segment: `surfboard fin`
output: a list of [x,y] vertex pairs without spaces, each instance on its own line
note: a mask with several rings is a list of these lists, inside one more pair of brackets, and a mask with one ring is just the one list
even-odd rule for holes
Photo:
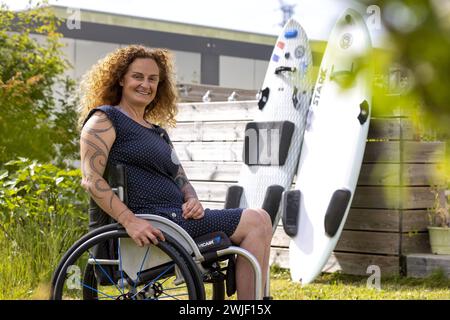
[[344,189],[338,189],[333,194],[326,213],[324,221],[325,232],[329,237],[333,237],[337,232],[341,224],[350,201],[351,195],[351,191]]
[[233,185],[228,188],[224,207],[226,209],[235,208],[239,208],[240,202],[241,197],[243,193],[243,186]]
[[298,230],[299,215],[301,196],[300,190],[294,190],[283,192],[282,199],[283,206],[282,209],[282,217],[283,227],[287,235],[293,237],[297,234]]
[[277,185],[272,185],[267,188],[262,208],[269,213],[270,218],[271,217],[272,224],[273,226],[278,212],[282,194],[284,190],[283,186]]
[[369,116],[369,105],[366,99],[360,105],[360,112],[357,118],[358,118],[359,121],[362,126],[367,120]]

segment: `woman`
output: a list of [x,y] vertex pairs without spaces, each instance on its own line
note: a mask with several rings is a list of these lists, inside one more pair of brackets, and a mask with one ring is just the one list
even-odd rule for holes
[[[140,218],[135,214],[157,214],[165,216],[181,226],[193,237],[216,231],[224,231],[233,243],[246,249],[254,255],[260,264],[263,274],[263,288],[267,274],[272,228],[270,218],[266,211],[259,209],[235,209],[213,210],[203,208],[182,167],[176,159],[172,144],[165,130],[157,124],[173,126],[175,121],[177,92],[173,75],[173,66],[171,56],[167,50],[146,48],[142,46],[132,45],[115,51],[93,66],[83,79],[81,87],[83,95],[81,101],[79,122],[82,127],[80,143],[82,176],[82,185],[101,208],[124,227],[131,238],[140,246],[165,240],[163,234],[148,221]],[[128,182],[128,207],[119,199],[102,176],[108,161],[112,164],[120,163],[126,167]],[[236,265],[238,299],[254,299],[254,291],[252,269],[247,261],[238,258]]]

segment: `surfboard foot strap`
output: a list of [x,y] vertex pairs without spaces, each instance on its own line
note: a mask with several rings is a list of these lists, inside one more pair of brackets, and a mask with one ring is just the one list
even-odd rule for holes
[[272,226],[273,226],[276,217],[278,212],[281,199],[284,189],[282,186],[276,185],[272,185],[267,188],[262,208],[269,213],[270,218],[271,216]]
[[366,99],[360,105],[360,112],[357,118],[358,118],[359,121],[362,126],[367,120],[369,116],[369,105]]
[[351,191],[344,189],[339,189],[334,192],[325,215],[324,224],[326,234],[330,237],[333,237],[337,232],[341,224],[350,201],[351,195]]
[[277,74],[277,75],[281,73],[282,72],[295,72],[298,70],[294,67],[280,66],[275,69],[275,74]]
[[260,110],[262,110],[267,102],[269,97],[270,90],[267,86],[266,88],[260,91],[260,98],[258,102],[258,106]]
[[226,209],[235,208],[239,208],[240,202],[241,197],[243,192],[243,187],[237,185],[233,185],[228,188],[224,207]]
[[297,234],[298,230],[299,214],[300,208],[301,194],[300,190],[294,190],[290,191],[283,192],[282,199],[283,206],[282,209],[282,217],[283,227],[287,235],[293,237]]

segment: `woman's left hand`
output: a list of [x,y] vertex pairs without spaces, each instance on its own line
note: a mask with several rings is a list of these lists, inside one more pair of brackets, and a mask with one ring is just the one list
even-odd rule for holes
[[199,219],[203,218],[204,214],[204,210],[199,200],[195,198],[190,198],[182,205],[182,209],[183,211],[182,216],[186,219],[191,219],[189,218],[195,219]]

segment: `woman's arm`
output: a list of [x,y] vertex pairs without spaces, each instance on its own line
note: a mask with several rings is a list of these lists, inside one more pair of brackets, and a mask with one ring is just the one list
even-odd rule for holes
[[111,122],[103,112],[97,111],[91,117],[82,129],[80,141],[81,168],[82,174],[82,185],[94,200],[98,204],[100,208],[125,227],[126,231],[135,242],[139,245],[145,245],[150,243],[149,239],[156,244],[158,238],[164,240],[162,233],[151,225],[148,221],[137,218],[112,190],[108,183],[103,177],[110,150],[116,138],[115,130]]
[[177,174],[174,179],[176,183],[179,187],[183,194],[184,199],[184,203],[182,207],[183,211],[183,217],[186,219],[190,218],[197,219],[201,219],[204,215],[204,210],[199,200],[195,190],[189,181],[185,172],[175,152],[175,149],[166,131],[167,142],[168,142],[172,149],[173,154],[172,159],[177,159],[178,165],[178,170]]
[[184,196],[184,204],[182,205],[183,215],[185,219],[193,218],[194,219],[201,219],[204,215],[204,210],[202,205],[198,198],[198,197],[193,187],[190,183],[181,164],[180,163],[177,175],[175,179],[176,182],[182,191]]
[[183,168],[181,164],[179,164],[178,171],[176,177],[175,176],[175,181],[183,193],[185,202],[191,198],[198,199],[198,197],[195,190],[189,181]]

